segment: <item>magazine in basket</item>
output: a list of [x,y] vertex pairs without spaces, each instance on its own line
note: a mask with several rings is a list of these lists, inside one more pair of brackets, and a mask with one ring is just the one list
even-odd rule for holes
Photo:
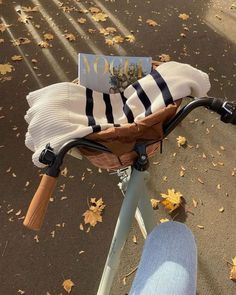
[[145,76],[151,72],[152,64],[152,57],[138,57],[116,56],[112,56],[98,55],[79,53],[78,58],[78,76],[80,84],[95,91],[106,93],[112,93],[123,92],[125,88],[139,79]]

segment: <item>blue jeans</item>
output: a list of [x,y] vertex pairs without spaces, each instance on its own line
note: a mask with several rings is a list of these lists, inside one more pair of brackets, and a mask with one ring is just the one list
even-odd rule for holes
[[158,226],[149,234],[145,243],[142,255],[135,278],[132,285],[129,295],[196,295],[197,263],[197,249],[193,234],[186,225],[178,222],[171,221],[163,223]]

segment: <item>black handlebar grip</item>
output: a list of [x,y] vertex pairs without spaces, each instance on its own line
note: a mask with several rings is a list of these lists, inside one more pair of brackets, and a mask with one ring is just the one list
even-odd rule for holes
[[223,101],[221,99],[217,98],[213,98],[210,108],[212,110],[216,112],[221,115],[222,115],[222,111]]

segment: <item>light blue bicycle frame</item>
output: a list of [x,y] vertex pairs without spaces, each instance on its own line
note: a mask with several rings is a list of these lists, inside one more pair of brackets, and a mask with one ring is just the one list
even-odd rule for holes
[[156,218],[147,193],[146,183],[150,173],[146,171],[139,171],[134,168],[130,177],[128,176],[122,180],[121,189],[124,194],[124,199],[120,211],[116,225],[110,248],[107,258],[98,290],[97,295],[109,295],[113,280],[119,265],[121,253],[127,239],[134,217],[135,216],[144,238],[150,233],[157,223]]

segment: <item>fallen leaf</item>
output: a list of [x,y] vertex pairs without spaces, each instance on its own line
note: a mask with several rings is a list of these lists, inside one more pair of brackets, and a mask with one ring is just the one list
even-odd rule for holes
[[88,32],[91,33],[95,33],[97,31],[94,29],[88,29]]
[[37,242],[35,243],[39,243],[39,238],[37,234],[34,238],[34,240]]
[[154,199],[150,199],[151,204],[153,209],[158,209],[158,205],[160,202],[160,200]]
[[166,62],[170,61],[170,56],[167,54],[161,54],[159,57],[160,61],[162,62]]
[[62,285],[66,292],[69,293],[71,292],[72,288],[74,285],[74,283],[70,280],[72,279],[68,279],[64,281]]
[[84,229],[83,225],[84,224],[80,223],[80,230],[83,231]]
[[67,177],[68,171],[67,167],[66,167],[61,171],[61,175],[65,177]]
[[102,215],[101,217],[102,212],[105,207],[104,203],[103,202],[102,198],[96,201],[96,198],[91,198],[90,203],[92,203],[92,204],[89,208],[82,216],[84,216],[84,220],[85,224],[89,224],[94,227],[97,223],[98,222],[102,222]]
[[160,221],[162,223],[164,223],[170,221],[168,218],[161,218]]
[[127,35],[126,37],[125,35],[125,40],[131,43],[134,43],[135,41],[135,36],[133,35]]
[[204,182],[199,178],[197,178],[198,182],[201,182],[199,183],[204,184]]
[[112,34],[113,34],[117,31],[116,28],[112,27],[106,27],[108,28],[103,28],[98,31],[105,36]]
[[180,13],[178,17],[183,20],[185,20],[189,19],[189,15],[185,13],[181,13],[181,15]]
[[18,19],[18,21],[23,23],[28,24],[28,21],[34,17],[27,15],[21,15]]
[[21,7],[23,12],[35,12],[39,10],[39,7],[37,6],[30,8],[32,7],[25,7],[23,6]]
[[233,3],[230,8],[232,9],[236,9],[236,3]]
[[90,7],[88,10],[92,13],[99,13],[100,11],[100,9],[96,7]]
[[146,23],[150,26],[154,27],[158,25],[157,22],[151,19],[147,19]]
[[236,280],[236,255],[232,260],[233,264],[232,262],[232,267],[230,273],[230,279],[232,280]]
[[114,45],[114,43],[112,39],[106,39],[105,41],[105,45],[106,44],[110,46]]
[[8,28],[13,25],[4,24],[6,23],[1,23],[0,26],[0,31],[3,32]]
[[46,48],[53,47],[46,41],[42,41],[38,43],[38,47],[39,46],[42,48]]
[[180,176],[182,177],[186,174],[185,173],[182,169],[180,172]]
[[53,40],[54,36],[52,34],[48,33],[47,33],[43,35],[45,41],[48,41]]
[[135,235],[133,235],[132,241],[136,244],[137,244],[137,239]]
[[14,46],[18,46],[22,44],[27,44],[31,42],[28,38],[24,37],[21,37],[12,41],[10,42],[12,42]]
[[123,43],[124,42],[124,38],[122,36],[118,35],[116,37],[115,35],[112,39],[113,42],[117,44],[118,43]]
[[195,199],[192,199],[194,208],[196,208],[198,203]]
[[103,21],[101,22],[103,22],[107,20],[108,16],[107,14],[100,12],[95,14],[91,17],[97,22]]
[[86,19],[84,18],[80,18],[76,21],[78,21],[78,23],[82,24],[86,23]]
[[203,229],[204,229],[204,226],[202,225],[197,225],[198,228]]
[[223,213],[224,211],[224,207],[221,207],[219,210],[219,212]]
[[168,212],[171,212],[178,208],[180,206],[182,199],[181,201],[181,197],[184,196],[179,192],[175,192],[175,190],[173,189],[168,189],[168,194],[165,194],[161,193],[162,198],[166,199],[160,202],[164,205],[164,207],[169,210],[171,210]]
[[178,147],[185,146],[186,146],[187,141],[185,137],[181,136],[179,136],[175,139],[177,140]]
[[14,61],[20,61],[24,58],[20,55],[15,55],[11,57],[11,60]]
[[75,36],[71,33],[68,33],[64,35],[67,40],[71,41],[75,41],[76,40]]
[[4,74],[8,73],[12,72],[13,66],[8,63],[6,64],[0,64],[0,74],[2,75],[6,75]]

